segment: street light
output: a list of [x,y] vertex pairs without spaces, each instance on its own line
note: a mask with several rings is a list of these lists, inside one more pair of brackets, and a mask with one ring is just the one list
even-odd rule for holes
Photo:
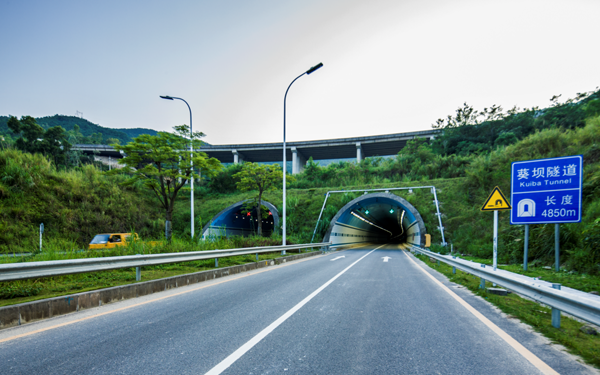
[[[286,152],[286,100],[288,92],[293,83],[298,79],[304,75],[309,75],[317,70],[323,66],[323,64],[319,63],[297,77],[292,81],[285,92],[284,101],[283,141],[283,212],[282,243],[285,247],[286,243],[286,169],[287,165]],[[281,254],[285,254],[285,250],[283,250]]]
[[187,106],[189,110],[190,116],[190,160],[192,169],[191,182],[191,236],[193,240],[194,234],[194,191],[193,184],[194,180],[193,175],[193,160],[192,162],[193,154],[193,144],[192,121],[192,112],[190,107],[188,103],[183,99],[178,97],[164,96],[160,96],[160,98],[169,100],[173,100],[175,99],[183,101]]

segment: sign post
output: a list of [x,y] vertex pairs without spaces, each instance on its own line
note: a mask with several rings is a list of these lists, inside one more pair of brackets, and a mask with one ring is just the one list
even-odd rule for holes
[[42,251],[42,235],[44,231],[44,225],[42,222],[40,225],[40,231],[39,229],[40,233],[40,254]]
[[[581,203],[583,168],[583,155],[571,156],[513,162],[511,168],[511,201],[516,205],[516,209],[511,211],[511,224],[515,225],[544,224],[555,224],[555,268],[558,272],[560,268],[559,253],[559,223],[577,223],[581,221]],[[524,270],[527,267],[525,257]]]
[[529,224],[526,224],[524,225],[525,229],[524,249],[524,257],[523,268],[526,272],[528,269],[528,265],[527,267],[528,261],[528,250],[529,230]]
[[497,258],[498,236],[498,211],[503,210],[511,210],[512,207],[499,188],[496,186],[482,207],[480,211],[494,211],[494,217],[493,240],[493,266],[494,272],[497,268]]

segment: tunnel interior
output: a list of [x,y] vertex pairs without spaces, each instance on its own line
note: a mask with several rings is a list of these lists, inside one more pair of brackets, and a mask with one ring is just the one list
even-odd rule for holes
[[350,245],[364,243],[384,244],[382,243],[399,244],[420,245],[424,243],[424,236],[426,232],[425,225],[419,212],[405,199],[390,193],[375,193],[364,195],[355,199],[343,207],[334,217],[323,241],[330,242],[334,245]]
[[240,201],[228,207],[217,214],[211,220],[203,229],[202,238],[219,237],[246,236],[254,235],[258,234],[258,220],[262,220],[262,236],[270,236],[279,223],[279,216],[275,207],[268,202],[262,201],[262,211],[267,215],[262,215],[263,219],[258,217],[258,213],[256,208],[247,209],[243,206],[246,201]]

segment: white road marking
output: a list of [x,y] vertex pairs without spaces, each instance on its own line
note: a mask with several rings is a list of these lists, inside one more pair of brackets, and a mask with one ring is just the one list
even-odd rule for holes
[[486,317],[443,284],[416,262],[407,254],[406,255],[409,260],[417,266],[417,268],[423,272],[445,291],[483,323],[513,348],[526,359],[544,374],[558,375],[558,373],[534,354],[517,341],[515,339],[492,322]]
[[339,256],[330,260],[333,261],[343,258],[345,258],[345,256]]
[[383,261],[384,262],[388,262],[390,258],[391,260],[392,258],[387,256],[386,257],[382,257]]
[[226,358],[221,362],[205,374],[208,375],[216,375],[220,374],[228,368],[247,352],[251,349],[270,333],[289,318],[297,311],[343,274],[360,261],[373,252],[386,245],[382,245],[367,253],[324,284],[295,306],[279,318]]

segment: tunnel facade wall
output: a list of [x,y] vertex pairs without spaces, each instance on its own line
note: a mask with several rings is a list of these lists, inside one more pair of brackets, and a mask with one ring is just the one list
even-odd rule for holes
[[379,202],[377,204],[393,207],[394,205],[401,208],[406,211],[406,218],[407,222],[405,228],[405,237],[408,244],[420,246],[425,243],[426,228],[423,220],[419,212],[406,200],[392,193],[373,193],[364,195],[353,200],[340,209],[333,219],[323,239],[323,242],[330,242],[334,245],[350,245],[368,242],[377,243],[384,243],[390,240],[390,235],[379,229],[372,230],[366,229],[360,225],[354,225],[343,221],[348,221],[348,214],[363,202]]
[[[219,225],[220,219],[224,218],[228,215],[234,214],[247,200],[246,200],[235,203],[221,211],[210,220],[210,222],[203,227],[202,238],[218,237],[247,236],[255,234],[253,230],[246,228],[237,227],[232,225],[227,226]],[[269,209],[273,217],[273,228],[278,228],[279,224],[279,215],[277,210],[274,205],[263,200],[261,204]]]

